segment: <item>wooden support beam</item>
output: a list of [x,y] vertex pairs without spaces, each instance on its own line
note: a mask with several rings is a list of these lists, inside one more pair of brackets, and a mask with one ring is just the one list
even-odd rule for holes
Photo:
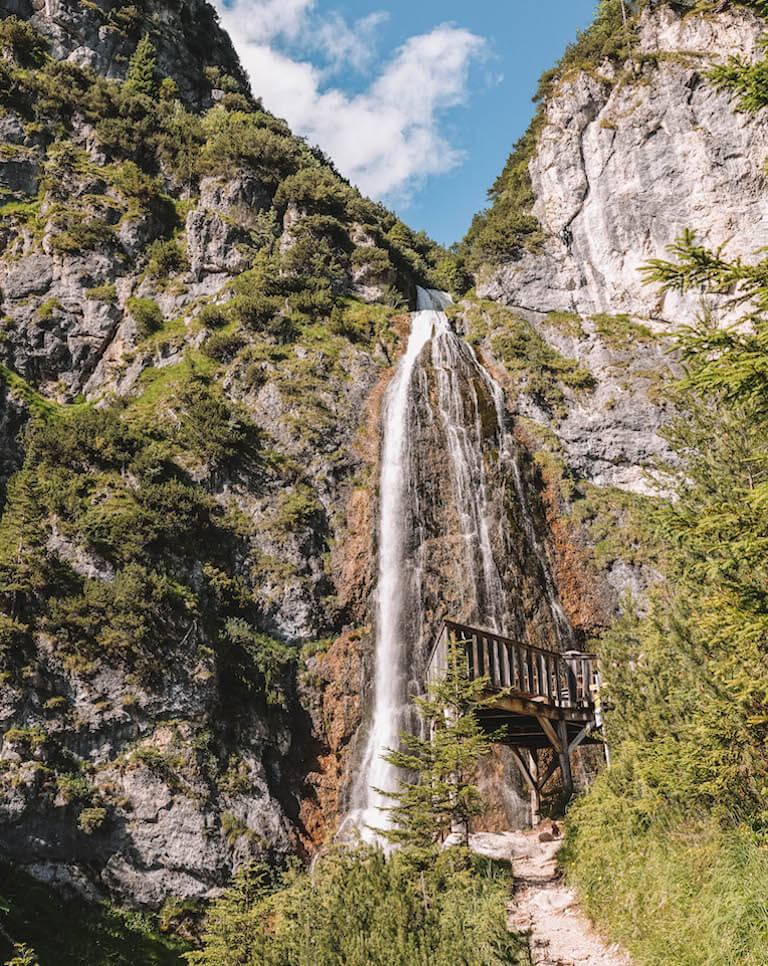
[[560,766],[559,758],[556,757],[543,778],[539,779],[538,786],[540,792],[542,791],[547,783]]
[[563,787],[566,798],[570,798],[573,793],[573,782],[568,745],[567,723],[563,720],[558,723],[558,727],[561,749],[558,755],[563,782]]
[[538,781],[538,760],[535,752],[528,752],[528,762],[526,762],[524,756],[518,748],[511,745],[510,749],[530,789],[532,821],[532,827],[538,825],[540,818],[541,799]]
[[539,776],[539,770],[538,753],[536,749],[528,749],[529,769],[534,779],[534,783],[531,790],[531,799],[532,827],[536,827],[539,823],[541,819],[541,801],[540,788],[538,780]]
[[536,781],[523,756],[517,747],[511,746],[510,749],[516,761],[522,772],[525,779],[530,786],[536,786]]
[[589,724],[584,726],[581,730],[571,741],[568,746],[568,753],[570,754],[578,748],[589,734],[591,726]]
[[541,715],[537,715],[537,720],[557,753],[562,754],[564,748],[567,748],[567,729],[566,734],[565,742],[561,744],[561,739],[562,731],[559,726],[562,725],[565,729],[565,721],[558,722],[558,729],[560,732],[560,737],[549,720],[545,717]]

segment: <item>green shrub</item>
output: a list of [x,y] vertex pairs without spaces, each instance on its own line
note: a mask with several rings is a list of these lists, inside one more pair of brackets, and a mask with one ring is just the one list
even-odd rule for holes
[[282,181],[275,196],[274,202],[278,207],[294,203],[299,209],[309,213],[331,215],[342,219],[346,214],[346,206],[352,190],[326,167],[306,167]]
[[206,329],[218,329],[227,326],[231,320],[227,309],[222,306],[216,305],[205,305],[196,317],[197,321]]
[[140,167],[132,161],[124,161],[109,168],[107,174],[112,185],[118,189],[125,198],[137,201],[145,208],[149,208],[161,198],[162,192],[162,186],[159,180],[142,171]]
[[37,319],[41,322],[48,322],[52,320],[57,313],[63,310],[63,306],[59,299],[54,297],[49,299],[38,308],[36,312]]
[[234,468],[251,468],[259,461],[262,443],[260,431],[251,421],[244,409],[229,401],[224,395],[221,389],[200,378],[193,378],[178,388],[171,403],[177,418],[176,441],[216,470],[226,467]]
[[80,803],[91,804],[97,794],[96,789],[84,778],[80,775],[65,774],[57,776],[57,790],[67,804],[76,803]]
[[12,15],[0,21],[0,54],[9,51],[22,67],[39,67],[45,62],[48,44],[45,38],[26,21]]
[[78,826],[85,834],[89,835],[93,834],[103,826],[107,816],[107,810],[103,807],[90,807],[81,810],[78,819]]
[[58,219],[56,227],[61,230],[51,238],[51,246],[54,251],[67,254],[77,254],[81,252],[94,250],[115,244],[115,237],[113,228],[101,218],[88,218],[86,214],[68,213]]
[[282,642],[257,631],[243,618],[231,618],[226,621],[222,644],[222,657],[229,680],[229,689],[234,690],[232,682],[236,682],[235,687],[250,694],[252,699],[254,693],[263,695],[267,705],[275,707],[287,706],[291,690],[291,675],[296,659],[296,653],[294,649]]
[[284,178],[297,170],[300,163],[301,150],[298,142],[291,137],[273,130],[266,115],[235,112],[230,112],[222,107],[215,107],[203,119],[203,129],[207,137],[199,162],[200,173],[231,175],[242,169],[251,170],[258,177],[267,183],[277,184]]
[[490,862],[478,863],[473,871],[449,849],[421,874],[399,853],[387,859],[382,853],[362,849],[329,851],[314,865],[312,875],[294,869],[282,874],[259,868],[238,875],[234,886],[210,909],[202,951],[188,954],[188,961],[195,966],[222,966],[226,963],[244,963],[265,966],[336,966],[340,963],[364,963],[368,966],[457,966],[521,966],[528,961],[521,941],[506,929],[506,908],[511,879],[508,869],[494,868]]
[[278,313],[281,299],[260,294],[236,296],[228,305],[228,309],[234,319],[250,330],[257,332],[267,330],[272,321]]
[[188,268],[188,262],[183,248],[176,241],[156,239],[147,249],[147,264],[146,271],[149,276],[155,278],[166,278],[171,275],[184,271]]
[[247,343],[242,333],[237,331],[229,331],[227,332],[215,332],[208,336],[202,346],[201,351],[207,356],[219,362],[227,363],[233,360],[237,354]]
[[357,246],[350,255],[350,259],[353,266],[367,266],[374,274],[383,274],[393,269],[392,263],[387,252],[384,250],[375,246]]
[[627,315],[621,314],[613,316],[605,313],[600,313],[591,317],[596,326],[596,333],[604,342],[615,348],[629,348],[636,343],[647,344],[657,341],[657,336],[650,328],[632,319]]
[[162,328],[164,320],[161,308],[154,300],[147,298],[130,297],[127,303],[127,309],[135,321],[138,335],[140,339],[145,339]]
[[307,526],[322,512],[316,496],[312,490],[307,485],[299,485],[291,492],[281,494],[276,522],[277,527],[286,532],[294,532],[299,529]]

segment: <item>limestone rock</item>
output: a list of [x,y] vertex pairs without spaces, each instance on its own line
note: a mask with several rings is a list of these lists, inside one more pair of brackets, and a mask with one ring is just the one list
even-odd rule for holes
[[151,32],[159,70],[176,82],[183,98],[194,106],[212,106],[212,84],[205,78],[204,67],[214,67],[233,77],[244,92],[248,90],[247,80],[227,34],[219,27],[214,9],[204,0],[164,0],[152,4],[151,9],[132,7],[121,10],[122,5],[110,1],[104,5],[104,13],[96,16],[93,9],[74,0],[46,0],[32,4],[27,0],[13,0],[22,16],[31,17],[31,22],[50,39],[52,55],[58,59],[69,60],[110,77],[123,77],[138,40],[147,32]]
[[666,257],[666,247],[687,228],[698,228],[702,242],[716,246],[729,240],[728,254],[748,256],[768,243],[768,215],[763,168],[768,151],[768,126],[764,117],[735,113],[726,94],[716,92],[702,74],[711,63],[735,54],[751,58],[762,56],[758,41],[765,27],[755,15],[738,8],[721,17],[680,16],[667,6],[644,14],[640,30],[639,50],[659,59],[644,66],[638,76],[612,85],[583,72],[564,80],[547,106],[545,125],[529,168],[536,200],[534,211],[547,237],[542,253],[528,253],[483,277],[477,289],[479,295],[540,312],[573,310],[585,316],[598,312],[625,313],[651,320],[690,321],[699,309],[698,296],[661,295],[643,283],[639,268],[653,258]]

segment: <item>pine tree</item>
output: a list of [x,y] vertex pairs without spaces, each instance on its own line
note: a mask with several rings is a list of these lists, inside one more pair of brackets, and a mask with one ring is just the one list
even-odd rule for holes
[[470,819],[482,813],[484,806],[479,790],[472,780],[477,763],[489,751],[491,738],[483,732],[477,712],[497,701],[498,695],[486,697],[487,678],[470,679],[465,650],[460,642],[450,641],[445,675],[429,686],[427,696],[416,698],[415,705],[429,734],[426,738],[402,733],[400,750],[390,750],[384,759],[411,777],[401,778],[398,791],[387,793],[396,803],[389,809],[396,827],[382,833],[390,842],[411,846],[416,850],[429,850],[454,830],[461,830],[465,846],[468,842]]
[[131,58],[125,82],[125,90],[131,93],[151,96],[155,93],[156,87],[155,73],[157,60],[155,48],[146,34],[139,42]]

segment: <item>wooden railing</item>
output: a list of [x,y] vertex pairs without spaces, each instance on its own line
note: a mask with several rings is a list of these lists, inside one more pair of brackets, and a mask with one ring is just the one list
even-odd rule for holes
[[594,705],[596,688],[598,684],[598,667],[596,655],[576,652],[552,652],[521,643],[486,630],[475,628],[452,621],[446,621],[430,657],[427,674],[428,680],[434,681],[442,674],[447,664],[449,641],[453,640],[462,647],[467,657],[470,675],[474,679],[487,675],[491,689],[501,690],[508,689],[516,695],[535,701],[544,701],[554,707],[568,709],[591,709]]

